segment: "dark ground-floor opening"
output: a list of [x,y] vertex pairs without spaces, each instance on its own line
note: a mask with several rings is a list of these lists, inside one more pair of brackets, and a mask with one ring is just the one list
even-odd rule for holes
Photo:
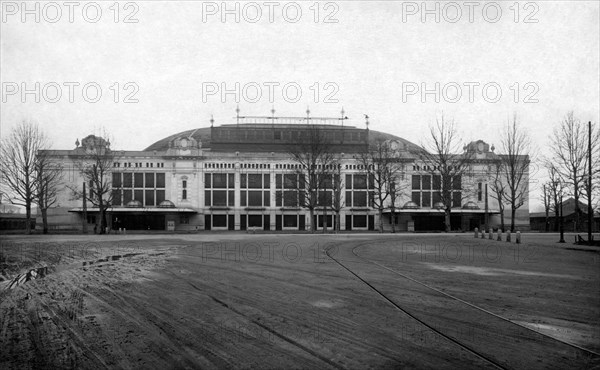
[[115,230],[122,228],[129,230],[166,230],[165,221],[165,215],[134,214],[112,214],[112,229]]

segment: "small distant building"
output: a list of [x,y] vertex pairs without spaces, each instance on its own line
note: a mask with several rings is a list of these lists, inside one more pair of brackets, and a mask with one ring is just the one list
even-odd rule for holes
[[[564,229],[565,232],[587,231],[588,226],[587,205],[579,201],[580,217],[580,224],[578,228],[580,230],[575,230],[576,219],[575,206],[575,198],[569,198],[563,201],[562,206]],[[556,216],[553,210],[548,213],[548,219],[546,220],[546,212],[535,212],[530,214],[530,220],[531,230],[538,231],[550,231],[559,232],[560,214],[556,218]],[[600,214],[596,212],[593,217],[592,232],[596,232],[600,231]]]

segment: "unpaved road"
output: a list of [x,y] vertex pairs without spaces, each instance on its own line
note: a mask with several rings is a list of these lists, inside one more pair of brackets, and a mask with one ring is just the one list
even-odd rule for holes
[[[599,353],[600,349],[600,254],[596,251],[568,249],[570,245],[556,245],[549,239],[520,245],[473,239],[467,236],[416,235],[342,235],[338,236],[217,234],[211,235],[137,235],[96,237],[92,241],[81,236],[29,237],[2,237],[0,264],[4,281],[0,282],[0,368],[330,368],[494,368],[493,362],[505,368],[589,368],[600,366],[600,357],[492,316],[496,314],[547,335]],[[6,290],[13,277],[44,265],[48,274]],[[444,296],[440,291],[467,302],[472,306]],[[325,255],[326,249],[340,264]]]

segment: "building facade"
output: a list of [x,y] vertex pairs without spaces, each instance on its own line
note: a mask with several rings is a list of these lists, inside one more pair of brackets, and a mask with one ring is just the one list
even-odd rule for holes
[[[406,140],[386,133],[344,125],[340,119],[312,118],[238,117],[236,124],[206,127],[178,133],[158,141],[142,151],[111,151],[109,208],[106,213],[109,230],[156,230],[179,231],[238,230],[308,230],[310,226],[310,212],[303,206],[301,189],[304,181],[298,172],[299,163],[289,154],[290,147],[307,138],[309,130],[317,125],[332,144],[332,149],[340,160],[341,204],[339,225],[341,230],[378,230],[380,217],[372,202],[373,186],[366,173],[359,154],[377,139],[387,141],[399,154],[401,165],[397,182],[404,184],[393,215],[388,207],[383,212],[383,227],[390,231],[394,222],[396,231],[436,231],[444,229],[444,214],[439,205],[439,181],[413,153],[418,147]],[[498,157],[486,142],[478,141],[469,144],[465,149],[475,152],[469,173],[460,179],[453,190],[452,229],[466,231],[483,225],[488,217],[488,224],[497,227],[500,223],[498,203],[489,192],[486,207],[485,190]],[[81,190],[85,181],[79,163],[102,145],[110,151],[110,143],[90,134],[72,150],[55,150],[46,152],[63,164],[65,186],[55,207],[48,211],[50,229],[66,229],[81,228],[86,221],[92,228],[97,222],[100,210],[88,201],[84,209],[81,195],[77,197],[75,190]],[[331,210],[317,207],[314,218],[317,229],[335,226],[337,217]],[[528,204],[527,200],[517,211],[517,227],[522,230],[529,229]],[[505,213],[506,223],[510,225],[510,208]]]

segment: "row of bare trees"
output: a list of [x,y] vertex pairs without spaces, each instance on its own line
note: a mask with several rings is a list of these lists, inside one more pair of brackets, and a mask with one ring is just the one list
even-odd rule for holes
[[2,139],[0,146],[0,171],[2,192],[8,195],[9,203],[25,207],[26,216],[26,233],[31,233],[32,206],[36,205],[42,215],[43,225],[43,233],[48,233],[47,210],[57,202],[58,191],[62,180],[62,165],[54,160],[42,151],[49,148],[49,141],[47,137],[37,124],[27,121],[23,121],[12,130],[8,136]]
[[[398,206],[397,201],[407,193],[407,182],[399,180],[404,174],[404,165],[416,158],[423,165],[423,170],[440,179],[439,190],[440,201],[443,205],[446,231],[451,231],[451,214],[453,205],[453,192],[458,189],[465,194],[471,190],[461,184],[461,179],[475,176],[472,172],[476,152],[462,145],[455,121],[446,119],[442,116],[431,126],[428,141],[419,148],[409,148],[410,157],[403,157],[401,151],[386,140],[373,140],[356,156],[368,178],[369,204],[378,211],[379,219],[378,229],[383,233],[383,212],[388,208],[392,216],[392,232],[395,227],[394,217]],[[321,209],[326,220],[328,208],[337,214],[335,227],[339,231],[339,214],[343,205],[342,198],[343,180],[341,176],[342,157],[333,150],[333,144],[318,125],[308,126],[309,137],[291,148],[289,152],[292,159],[299,164],[296,174],[306,180],[300,189],[302,202],[300,206],[309,209],[312,232],[316,229],[314,222],[317,206]],[[501,155],[496,156],[492,165],[485,170],[484,177],[489,180],[492,196],[499,203],[501,218],[501,228],[505,230],[504,217],[505,204],[511,209],[510,230],[516,230],[516,212],[529,198],[529,170],[533,150],[530,135],[519,125],[516,114],[502,132],[500,143]]]
[[547,171],[548,181],[543,184],[541,197],[544,205],[546,217],[546,228],[549,232],[549,214],[551,210],[555,214],[553,228],[555,232],[560,228],[559,221],[560,207],[565,197],[572,197],[574,201],[574,230],[581,230],[583,225],[583,211],[580,206],[581,201],[590,201],[594,210],[600,206],[600,152],[600,131],[596,125],[590,123],[591,131],[586,123],[576,117],[573,111],[567,113],[563,120],[555,127],[551,136],[550,154],[544,160],[544,164]]
[[50,143],[46,135],[36,123],[28,121],[23,121],[12,130],[9,135],[3,138],[0,145],[0,192],[6,195],[10,203],[24,207],[26,215],[26,233],[31,234],[32,207],[36,205],[42,217],[43,229],[44,234],[48,233],[48,210],[57,203],[59,193],[63,187],[70,189],[72,199],[82,199],[84,204],[88,202],[93,206],[98,208],[100,215],[97,222],[97,229],[102,233],[107,225],[106,218],[106,211],[112,204],[112,187],[110,175],[116,152],[111,151],[109,142],[97,137],[90,139],[97,141],[86,150],[77,154],[74,164],[84,181],[89,187],[85,191],[79,184],[67,183],[63,177],[63,164],[49,154]]

